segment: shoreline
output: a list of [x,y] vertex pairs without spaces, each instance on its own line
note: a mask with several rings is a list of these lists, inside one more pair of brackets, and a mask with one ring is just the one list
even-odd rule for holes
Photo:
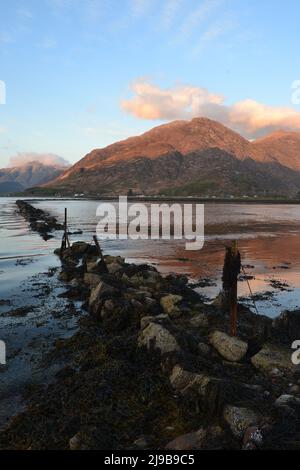
[[[289,199],[285,198],[281,199],[245,198],[208,198],[189,196],[191,197],[183,196],[164,197],[163,196],[152,196],[128,196],[128,201],[157,202],[195,202],[207,204],[247,204],[251,205],[256,204],[269,205],[300,205],[300,199]],[[0,196],[1,197],[18,198],[20,197],[26,201],[29,201],[33,199],[38,201],[45,200],[52,201],[50,200],[90,201],[88,200],[111,201],[117,202],[120,196],[107,196],[103,195],[79,197],[71,196],[48,196],[38,195],[18,194],[14,195]]]
[[291,362],[291,344],[300,334],[300,312],[284,313],[274,320],[254,314],[239,303],[238,338],[229,337],[229,315],[216,303],[208,306],[188,283],[185,275],[162,275],[150,264],[137,265],[128,263],[121,257],[104,256],[107,271],[100,262],[96,247],[83,242],[76,242],[62,254],[60,272],[57,278],[64,290],[63,297],[82,302],[82,312],[76,332],[69,338],[56,340],[54,346],[45,352],[42,362],[44,367],[58,369],[51,383],[38,383],[25,392],[26,410],[13,418],[5,432],[0,433],[0,449],[102,449],[106,450],[151,449],[185,450],[204,449],[255,449],[300,448],[297,436],[300,430],[300,369]]

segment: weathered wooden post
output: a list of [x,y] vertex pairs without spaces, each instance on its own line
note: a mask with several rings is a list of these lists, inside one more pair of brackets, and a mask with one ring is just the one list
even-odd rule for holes
[[67,247],[70,248],[70,243],[68,235],[67,217],[67,208],[65,208],[64,225],[64,232],[61,245],[61,255],[63,252]]
[[102,250],[96,235],[94,235],[93,238],[95,244],[97,248],[97,250],[101,260],[101,268],[104,270],[102,271],[108,272],[108,270],[103,254]]
[[237,281],[241,268],[241,260],[237,245],[237,241],[233,241],[231,245],[226,247],[226,251],[223,270],[223,275],[222,279],[223,283],[223,306],[226,310],[230,307],[230,332],[231,336],[237,336]]

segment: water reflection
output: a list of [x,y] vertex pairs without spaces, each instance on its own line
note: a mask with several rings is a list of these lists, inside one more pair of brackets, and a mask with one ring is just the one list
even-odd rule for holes
[[[216,284],[201,288],[201,292],[212,299],[219,291],[224,252],[224,244],[227,239],[238,238],[244,266],[248,266],[246,270],[249,275],[254,276],[250,281],[252,290],[256,293],[267,291],[274,293],[269,301],[258,301],[260,312],[275,316],[285,307],[294,308],[300,305],[300,257],[299,253],[300,239],[299,223],[300,219],[300,209],[299,205],[221,204],[206,204],[205,209],[205,221],[206,239],[204,247],[201,251],[185,251],[185,241],[149,240],[145,241],[117,240],[103,241],[103,248],[107,253],[124,255],[130,262],[152,262],[164,273],[172,272],[185,273],[195,281],[208,277]],[[56,234],[56,238],[44,243],[38,234],[31,233],[23,218],[15,213],[14,200],[0,198],[0,263],[0,278],[5,284],[6,288],[17,279],[28,275],[34,270],[45,268],[58,262],[52,253],[60,241],[60,233]],[[97,224],[96,211],[100,201],[68,200],[34,200],[34,204],[63,220],[64,208],[68,208],[70,231],[82,230],[84,234],[71,236],[72,240],[81,239],[91,241]],[[17,257],[38,255],[33,262],[18,270],[14,261],[2,258],[12,256]],[[286,290],[279,290],[269,283],[274,279],[286,281],[292,289]],[[245,296],[249,294],[247,282],[239,282],[239,296]]]

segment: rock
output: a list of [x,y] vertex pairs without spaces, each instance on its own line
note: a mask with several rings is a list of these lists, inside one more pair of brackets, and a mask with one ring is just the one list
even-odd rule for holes
[[113,262],[107,265],[109,274],[115,274],[121,271],[123,267],[119,262]]
[[180,436],[176,438],[167,444],[165,448],[166,450],[185,451],[197,450],[206,449],[215,449],[220,447],[221,441],[224,436],[223,430],[218,426],[212,426],[214,427],[201,428],[197,431]]
[[173,440],[166,445],[165,450],[174,450],[178,451],[187,450],[197,450],[201,449],[204,440],[206,436],[206,431],[202,428],[195,432],[186,434],[178,437]]
[[243,444],[243,450],[255,450],[263,446],[263,435],[262,431],[259,427],[255,426],[250,426],[252,427],[247,428],[244,435]]
[[138,342],[139,346],[146,346],[149,351],[153,347],[154,349],[158,349],[162,354],[180,351],[180,348],[174,336],[165,328],[163,326],[156,323],[150,323],[147,327],[141,331],[138,338]]
[[69,441],[69,446],[70,450],[81,450],[82,444],[81,434],[80,433],[76,433]]
[[198,349],[199,353],[205,357],[206,357],[210,356],[211,352],[211,350],[210,346],[205,343],[201,342],[199,343],[198,344]]
[[134,447],[135,447],[140,450],[143,450],[148,448],[150,444],[151,440],[152,439],[148,439],[150,438],[146,436],[142,436],[134,441]]
[[65,271],[61,271],[58,275],[58,279],[63,282],[68,282],[69,278],[69,276],[67,272]]
[[190,326],[196,328],[207,328],[209,324],[208,319],[206,314],[195,314],[197,315],[193,315],[189,321]]
[[210,411],[212,413],[217,413],[222,406],[224,400],[225,384],[223,380],[208,376],[209,375],[195,373],[184,370],[180,365],[176,365],[173,369],[170,378],[170,382],[173,388],[182,395],[186,397],[191,396],[200,398],[205,407],[206,411]]
[[85,273],[84,276],[84,283],[87,285],[93,286],[97,286],[101,281],[101,276],[96,274],[90,273]]
[[289,390],[291,394],[296,395],[300,394],[300,389],[299,385],[295,385],[297,384],[293,385],[292,385]]
[[295,367],[291,360],[291,354],[285,350],[274,347],[276,346],[265,345],[256,355],[251,358],[251,361],[254,367],[264,373],[270,375],[276,369],[283,373],[292,373]]
[[116,295],[117,291],[115,288],[101,281],[96,287],[92,289],[90,296],[89,303],[89,308],[91,312],[97,314],[104,301],[105,300],[106,300],[111,296],[112,296]]
[[159,273],[156,271],[152,271],[148,270],[150,271],[145,271],[143,274],[143,281],[144,285],[148,286],[152,287],[151,286],[155,287],[157,284],[157,283],[161,281],[161,277]]
[[242,438],[247,428],[258,423],[259,417],[253,410],[246,408],[233,406],[231,405],[226,405],[223,416],[225,421],[229,426],[234,436],[238,438]]
[[274,404],[277,407],[286,407],[284,406],[292,407],[292,408],[296,406],[296,407],[300,406],[300,398],[298,398],[293,395],[288,394],[284,394],[277,398]]
[[280,332],[280,335],[284,334],[288,342],[291,343],[295,340],[300,339],[300,311],[286,311],[273,320],[272,327]]
[[91,260],[86,262],[86,269],[87,273],[92,273],[96,274],[99,273],[99,267],[98,260]]
[[140,328],[143,329],[149,325],[151,323],[155,321],[155,317],[151,316],[145,316],[141,318],[140,323]]
[[248,348],[248,344],[245,342],[235,337],[231,337],[224,333],[219,331],[215,331],[210,337],[210,342],[215,348],[219,353],[219,354],[227,360],[233,362],[237,362],[241,360],[246,355]]
[[161,298],[160,303],[165,313],[172,317],[179,317],[181,314],[180,310],[177,306],[177,305],[182,299],[182,297],[177,295],[170,294]]
[[83,255],[88,250],[89,246],[86,242],[78,241],[79,242],[74,242],[71,247],[72,252],[77,255]]

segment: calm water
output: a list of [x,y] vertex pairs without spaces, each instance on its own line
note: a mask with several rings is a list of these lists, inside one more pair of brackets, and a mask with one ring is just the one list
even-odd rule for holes
[[[200,251],[186,251],[183,241],[143,241],[117,240],[103,241],[102,246],[106,253],[123,255],[130,261],[141,262],[145,261],[155,264],[163,273],[172,272],[185,273],[196,281],[209,277],[215,284],[198,290],[212,299],[219,292],[222,266],[224,254],[224,244],[228,239],[237,238],[247,274],[256,277],[249,282],[254,294],[268,291],[273,294],[268,301],[258,301],[259,312],[275,317],[282,309],[300,307],[300,207],[296,205],[224,204],[205,204],[205,222],[206,234],[204,248]],[[59,246],[61,234],[57,233],[54,239],[44,242],[38,234],[30,232],[28,225],[15,211],[14,198],[0,198],[0,298],[5,299],[18,295],[18,285],[28,276],[47,270],[49,266],[58,266],[58,260],[52,253],[55,248]],[[56,216],[62,221],[65,206],[68,210],[70,231],[82,230],[84,234],[71,236],[72,242],[78,239],[91,241],[98,221],[96,211],[99,201],[69,200],[33,200],[32,203]],[[282,291],[274,288],[271,283],[275,280],[287,282],[286,290]],[[239,282],[239,296],[249,295],[247,282]]]

